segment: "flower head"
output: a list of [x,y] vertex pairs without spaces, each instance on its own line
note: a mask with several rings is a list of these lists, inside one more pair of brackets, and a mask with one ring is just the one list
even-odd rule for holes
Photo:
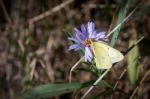
[[105,32],[96,33],[98,32],[96,32],[94,23],[90,21],[91,22],[88,22],[87,26],[83,25],[82,24],[80,30],[76,28],[74,28],[75,33],[73,37],[67,38],[70,40],[75,42],[75,44],[74,44],[70,46],[69,45],[69,50],[72,50],[77,51],[81,49],[85,49],[85,61],[87,61],[91,62],[93,58],[93,54],[90,46],[92,43],[92,41],[106,41],[105,34]]

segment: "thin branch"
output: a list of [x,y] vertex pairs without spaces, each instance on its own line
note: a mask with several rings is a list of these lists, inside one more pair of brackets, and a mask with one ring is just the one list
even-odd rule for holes
[[[150,72],[150,70],[148,70],[141,81],[140,80],[140,85],[144,82],[145,78],[147,77]],[[133,98],[140,86],[138,86],[137,86],[132,94],[129,99],[133,99]]]
[[[144,36],[142,36],[138,41],[129,48],[128,48],[124,54],[125,55],[131,50],[144,39]],[[121,74],[119,78],[115,84],[114,88],[112,89],[115,90],[118,84],[120,79],[122,78],[127,71],[126,67]]]
[[119,78],[115,84],[115,87],[114,85],[113,90],[115,90],[119,82],[124,75],[127,71],[127,69],[124,69]]
[[110,32],[106,35],[106,39],[107,38],[115,31],[126,21],[128,20],[126,19],[130,19],[129,18],[137,9],[142,3],[142,2],[138,4],[135,9],[134,8],[132,12],[130,12],[130,14],[120,23]]
[[50,10],[43,13],[39,15],[34,17],[34,18],[29,19],[29,24],[31,24],[40,20],[50,15],[51,15],[56,12],[60,10],[68,5],[74,1],[75,0],[68,0],[64,2]]
[[[87,7],[91,9],[96,8],[98,8],[103,9],[108,8],[108,6],[107,6],[104,4],[96,5],[98,4],[89,4],[87,5],[88,4],[84,5],[81,7],[87,8]],[[114,9],[115,8],[118,6],[115,4],[111,4],[113,5],[109,5],[109,9],[110,8]]]
[[138,41],[129,48],[128,48],[124,54],[125,55],[134,47],[141,42],[144,38],[144,36],[142,36]]
[[10,17],[2,1],[3,0],[0,0],[0,4],[1,6],[5,16],[8,22],[11,23],[12,22]]
[[71,84],[71,78],[72,80],[71,76],[72,78],[72,73],[73,71],[77,66],[84,58],[84,56],[74,64],[71,69],[69,75],[69,81]]
[[94,87],[95,86],[102,80],[104,76],[108,73],[110,69],[107,69],[95,82],[88,90],[81,98],[82,99],[84,99],[90,92]]

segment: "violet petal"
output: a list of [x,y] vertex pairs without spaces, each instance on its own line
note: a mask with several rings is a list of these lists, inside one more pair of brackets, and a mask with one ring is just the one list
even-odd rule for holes
[[82,24],[81,27],[81,29],[82,33],[86,36],[84,37],[88,37],[88,35],[85,25]]
[[91,51],[89,47],[85,47],[85,55],[88,61],[90,62],[92,60],[93,56]]
[[106,38],[105,37],[105,32],[101,32],[96,34],[96,38],[97,40],[102,39]]
[[76,36],[82,40],[84,40],[86,37],[81,31],[76,28],[74,28],[74,30],[76,34]]
[[78,44],[74,44],[70,46],[69,45],[69,50],[75,49],[79,47],[79,45]]
[[94,38],[95,40],[96,36],[96,31],[93,31],[92,36],[91,34],[91,38]]
[[77,38],[73,37],[69,37],[68,39],[77,43],[79,43],[79,40]]
[[90,39],[95,28],[95,26],[93,22],[88,22],[87,27],[87,28],[89,35]]

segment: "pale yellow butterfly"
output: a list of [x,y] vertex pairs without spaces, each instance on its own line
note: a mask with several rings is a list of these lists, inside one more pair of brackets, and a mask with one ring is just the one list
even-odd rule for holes
[[112,64],[120,61],[123,60],[124,57],[123,54],[119,51],[104,43],[105,42],[101,42],[97,41],[99,42],[92,42],[91,46],[94,56],[94,60],[96,64],[96,67],[100,69],[108,69],[112,67]]

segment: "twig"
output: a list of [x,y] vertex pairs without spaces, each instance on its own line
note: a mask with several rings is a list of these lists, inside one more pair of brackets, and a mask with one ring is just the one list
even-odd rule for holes
[[[144,39],[144,36],[142,36],[138,41],[129,48],[128,48],[124,54],[125,55],[133,48],[138,44]],[[114,88],[112,89],[115,90],[118,84],[120,79],[123,77],[127,70],[128,69],[124,69],[119,78],[115,84]]]
[[54,72],[52,68],[50,63],[46,62],[45,64],[44,61],[40,59],[39,61],[42,67],[45,69],[48,76],[48,79],[52,82],[54,82]]
[[3,0],[0,0],[0,4],[4,12],[4,14],[8,22],[11,23],[12,22],[10,17],[2,1]]
[[104,76],[108,73],[110,69],[107,69],[95,82],[88,90],[81,98],[82,99],[84,99],[90,92],[94,87],[95,86],[101,81]]
[[32,81],[34,74],[37,61],[35,57],[31,62],[30,65],[31,70],[30,73],[30,81]]
[[130,12],[130,14],[120,23],[110,32],[106,35],[106,39],[107,38],[115,31],[126,21],[127,21],[127,20],[137,9],[142,3],[142,2],[138,4],[135,9],[134,8],[132,12]]
[[[109,7],[103,4],[98,5],[96,4],[89,4],[87,5],[83,5],[84,8],[88,8],[87,7],[91,9],[96,8],[97,8],[104,9]],[[108,6],[110,7],[108,8],[112,8],[112,9],[117,7],[117,5],[113,4]]]
[[[141,85],[150,72],[150,70],[148,70],[141,81],[140,80],[140,85]],[[132,94],[129,99],[133,99],[133,98],[135,94],[139,88],[139,86],[137,86]]]
[[124,70],[121,74],[119,78],[115,84],[115,87],[114,85],[113,90],[115,90],[119,82],[124,75],[126,73],[127,69],[124,69]]
[[17,41],[20,48],[23,53],[25,50],[25,48],[22,41],[21,40],[20,38],[18,41]]
[[134,47],[141,42],[144,38],[144,36],[142,36],[139,40],[128,49],[126,51],[124,54],[125,55]]
[[65,7],[69,4],[73,2],[75,0],[68,0],[64,2],[50,10],[43,13],[39,15],[34,17],[34,18],[29,19],[29,24],[31,24],[40,20],[58,11]]
[[71,78],[72,80],[71,76],[72,78],[72,73],[75,68],[84,58],[84,55],[82,58],[75,63],[72,67],[70,71],[69,77],[69,81],[71,84]]

